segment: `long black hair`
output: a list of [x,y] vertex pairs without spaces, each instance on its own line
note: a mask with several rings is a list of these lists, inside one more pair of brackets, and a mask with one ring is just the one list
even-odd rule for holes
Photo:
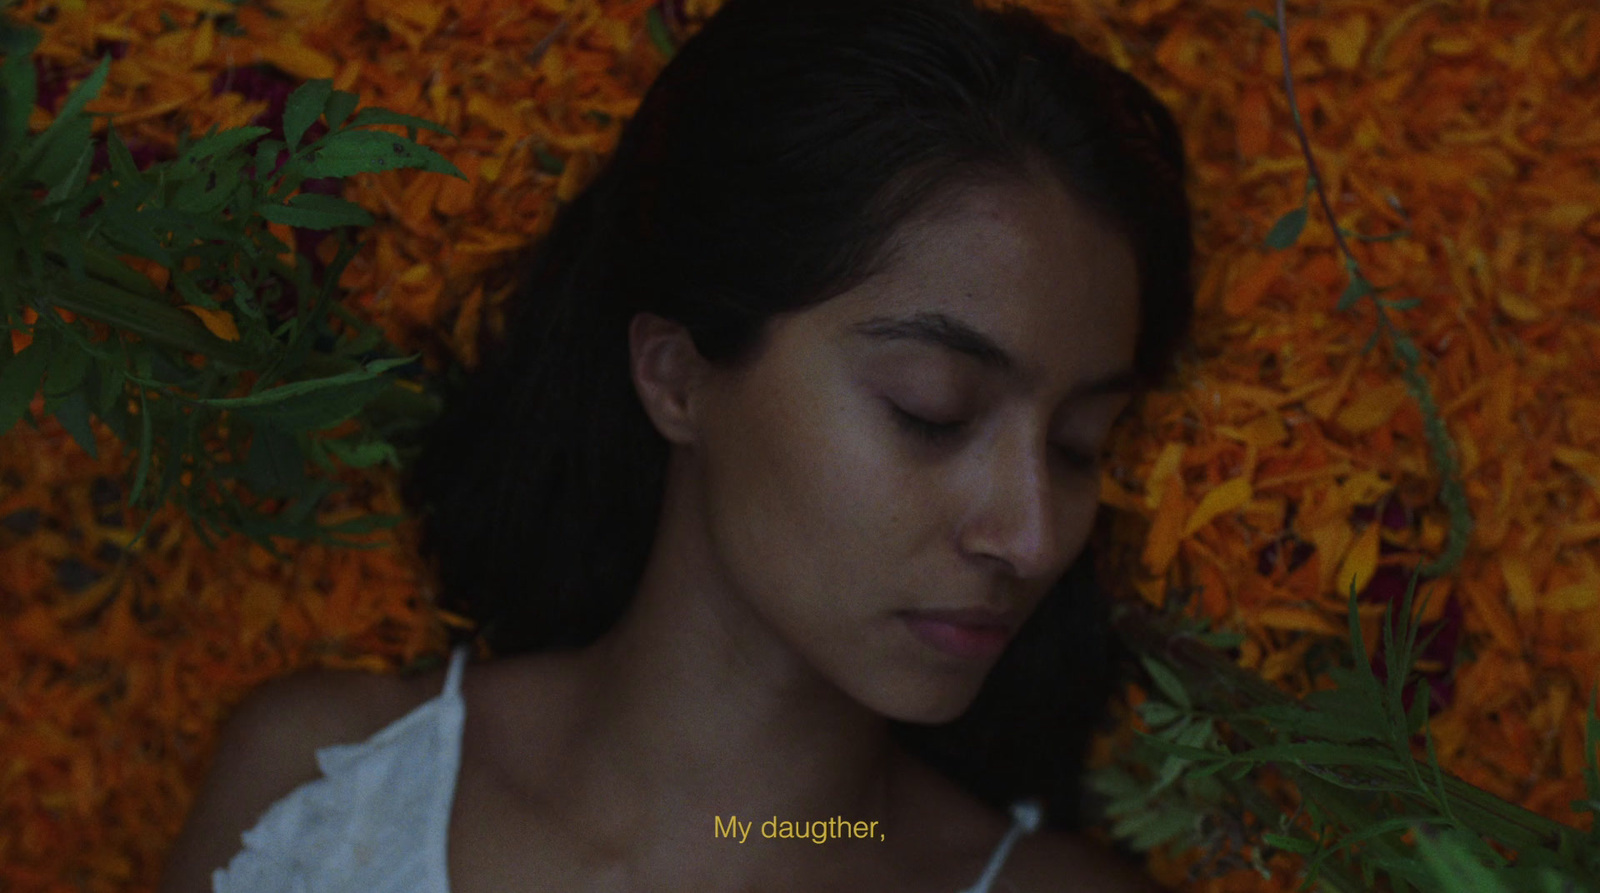
[[[631,602],[656,532],[669,447],[646,416],[631,384],[627,329],[633,314],[644,310],[683,324],[706,360],[731,368],[758,355],[768,319],[834,298],[887,268],[897,228],[948,210],[960,186],[1045,172],[1131,244],[1138,264],[1140,325],[1135,360],[1142,394],[1169,382],[1193,318],[1191,226],[1182,138],[1169,111],[1145,86],[1024,8],[981,9],[971,0],[728,0],[677,52],[646,93],[608,161],[528,252],[501,334],[484,330],[479,368],[449,380],[444,403],[403,483],[402,497],[420,519],[419,549],[438,579],[441,605],[470,617],[496,654],[583,647],[611,628]],[[898,739],[992,806],[1037,795],[1054,826],[1078,825],[1081,768],[1090,737],[1105,714],[1113,683],[1107,594],[1095,580],[1093,549],[1085,549],[998,662],[969,711],[938,728],[895,724]]]

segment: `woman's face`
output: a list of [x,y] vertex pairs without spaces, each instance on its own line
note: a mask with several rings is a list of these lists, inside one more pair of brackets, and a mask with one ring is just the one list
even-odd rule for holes
[[1131,247],[1052,184],[1003,184],[971,189],[953,217],[903,229],[903,254],[891,271],[837,298],[773,321],[763,354],[743,370],[711,370],[706,378],[690,467],[717,576],[710,590],[741,601],[826,679],[869,708],[896,720],[933,723],[951,720],[966,710],[1007,642],[1083,548],[1098,504],[1098,454],[1131,394],[1131,371],[1137,333],[1137,274]]

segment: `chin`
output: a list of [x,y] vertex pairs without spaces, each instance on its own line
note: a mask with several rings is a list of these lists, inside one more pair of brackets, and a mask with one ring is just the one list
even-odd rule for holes
[[867,703],[876,712],[893,721],[924,725],[940,725],[953,721],[966,712],[975,699],[983,681],[981,677],[975,681],[944,679],[918,679],[919,684],[898,687]]

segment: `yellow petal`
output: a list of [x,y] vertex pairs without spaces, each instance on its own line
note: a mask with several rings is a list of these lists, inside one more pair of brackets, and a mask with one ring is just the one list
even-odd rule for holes
[[1268,607],[1254,612],[1252,619],[1263,626],[1279,629],[1339,635],[1347,629],[1322,613],[1302,608],[1292,607]]
[[190,50],[190,59],[193,64],[198,65],[209,59],[214,49],[215,43],[215,32],[214,19],[208,17],[203,20],[198,28]]
[[557,199],[565,204],[571,202],[588,182],[596,166],[593,157],[586,153],[577,153],[568,158],[556,189]]
[[1350,474],[1343,483],[1338,485],[1338,493],[1347,506],[1354,506],[1373,503],[1382,496],[1393,490],[1393,485],[1385,480],[1375,471],[1364,470]]
[[1187,502],[1181,480],[1173,480],[1164,488],[1160,504],[1153,517],[1151,527],[1147,535],[1141,559],[1149,572],[1158,576],[1165,573],[1167,567],[1175,556],[1182,538],[1181,525],[1186,514]]
[[234,5],[220,0],[168,0],[171,4],[203,13],[220,14],[228,14],[236,12]]
[[1178,473],[1184,454],[1185,446],[1183,442],[1175,440],[1167,443],[1153,465],[1145,486],[1145,500],[1147,508],[1154,512],[1162,500],[1167,481]]
[[1458,56],[1470,54],[1477,49],[1477,42],[1469,35],[1441,35],[1433,38],[1428,42],[1428,49],[1431,54],[1443,56]]
[[1236,477],[1219,485],[1206,494],[1199,505],[1190,516],[1185,526],[1182,537],[1186,538],[1221,514],[1238,509],[1250,500],[1253,493],[1252,481],[1244,477]]
[[294,76],[308,80],[332,78],[338,73],[338,67],[333,59],[322,53],[300,44],[290,43],[259,44],[256,48],[262,60],[271,64]]
[[1347,599],[1352,587],[1359,593],[1365,589],[1375,572],[1379,555],[1380,537],[1380,525],[1375,522],[1369,524],[1358,536],[1340,563],[1334,580],[1340,600]]
[[1518,612],[1530,612],[1537,607],[1538,598],[1532,572],[1526,559],[1510,549],[1501,552],[1500,564],[1502,576],[1507,587],[1510,602]]
[[1497,302],[1502,311],[1512,318],[1522,322],[1532,322],[1537,321],[1545,315],[1543,309],[1522,295],[1507,291],[1502,291],[1496,294]]
[[230,342],[239,341],[241,336],[231,315],[225,311],[217,310],[190,305],[183,305],[181,309],[187,310],[195,314],[212,334],[221,339]]
[[1600,457],[1586,451],[1558,445],[1552,448],[1552,458],[1569,467],[1585,478],[1591,487],[1600,488]]
[[1327,38],[1327,43],[1330,59],[1336,67],[1346,70],[1353,70],[1359,64],[1361,54],[1365,47],[1369,36],[1369,25],[1366,16],[1358,14],[1350,17],[1331,30]]
[[1362,433],[1377,429],[1388,422],[1409,397],[1404,382],[1393,382],[1386,385],[1366,390],[1358,394],[1350,404],[1337,414],[1337,423],[1350,433]]
[[1539,601],[1539,607],[1547,610],[1560,612],[1587,611],[1600,604],[1600,579],[1591,578],[1547,593]]

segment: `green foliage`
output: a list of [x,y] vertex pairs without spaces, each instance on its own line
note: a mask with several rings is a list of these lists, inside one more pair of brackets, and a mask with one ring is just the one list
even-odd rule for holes
[[[1150,730],[1115,765],[1091,774],[1090,785],[1106,797],[1114,833],[1138,849],[1161,844],[1218,851],[1252,837],[1265,847],[1306,857],[1302,889],[1371,890],[1381,881],[1393,891],[1600,890],[1600,771],[1595,752],[1600,743],[1600,687],[1586,716],[1587,801],[1573,805],[1596,816],[1587,835],[1528,812],[1446,774],[1439,764],[1427,726],[1429,688],[1410,676],[1417,632],[1411,600],[1419,576],[1440,577],[1460,563],[1472,526],[1451,442],[1421,368],[1421,350],[1392,324],[1386,311],[1412,309],[1418,300],[1390,300],[1363,275],[1345,237],[1377,242],[1406,234],[1362,238],[1336,226],[1294,97],[1283,0],[1276,0],[1276,17],[1252,10],[1249,17],[1278,32],[1286,93],[1308,165],[1305,202],[1280,216],[1264,238],[1267,248],[1286,251],[1299,241],[1309,217],[1309,198],[1315,192],[1329,218],[1350,279],[1336,306],[1347,313],[1363,298],[1373,298],[1379,325],[1365,349],[1389,335],[1408,389],[1422,410],[1433,460],[1443,478],[1440,497],[1451,513],[1446,553],[1415,571],[1397,616],[1383,618],[1383,649],[1390,676],[1380,683],[1364,650],[1354,587],[1349,594],[1349,665],[1329,669],[1330,687],[1296,701],[1234,668],[1231,661],[1182,646],[1198,637],[1188,629],[1140,639],[1138,624],[1121,627],[1144,667],[1149,697],[1139,709]],[[1257,816],[1279,815],[1278,828],[1244,834],[1201,830],[1197,817],[1241,810]],[[1288,778],[1299,792],[1305,819],[1286,816],[1262,796],[1259,775],[1267,770]],[[1413,745],[1420,734],[1427,761],[1414,758]],[[1414,683],[1412,709],[1405,709],[1404,688]],[[1265,873],[1259,848],[1251,851],[1257,869]],[[1182,814],[1190,821],[1151,819]],[[1500,848],[1516,853],[1514,865]]]
[[664,19],[658,7],[652,6],[645,14],[645,25],[647,33],[652,41],[665,58],[670,59],[676,54],[676,49]]
[[[1429,686],[1414,675],[1395,671],[1381,681],[1373,671],[1360,632],[1357,592],[1351,587],[1349,664],[1328,672],[1333,685],[1297,701],[1215,663],[1194,663],[1184,649],[1139,646],[1150,690],[1138,713],[1150,729],[1113,766],[1090,773],[1090,787],[1105,797],[1113,834],[1138,850],[1160,845],[1216,851],[1249,840],[1306,857],[1301,889],[1371,890],[1380,882],[1392,889],[1475,893],[1492,889],[1581,891],[1600,889],[1600,832],[1583,833],[1509,804],[1442,771],[1427,728]],[[1386,666],[1411,668],[1418,646],[1413,577],[1401,605],[1386,612],[1382,626]],[[1287,777],[1301,793],[1309,830],[1261,796],[1263,771]],[[1600,804],[1600,768],[1594,752],[1600,745],[1599,688],[1586,721],[1589,801],[1573,806],[1594,812]],[[1256,816],[1279,815],[1277,828],[1243,832],[1207,821],[1218,815],[1239,815],[1242,810]],[[1413,755],[1419,735],[1428,759],[1420,761]],[[1182,630],[1166,633],[1169,643],[1190,637]],[[1264,872],[1261,847],[1248,856]],[[1518,854],[1514,864],[1495,845]],[[1414,694],[1411,709],[1404,707],[1407,688]],[[1428,834],[1445,834],[1436,846]]]
[[[202,535],[237,530],[274,553],[274,535],[365,549],[340,537],[389,527],[399,518],[379,515],[324,528],[309,520],[337,483],[307,475],[307,458],[324,471],[406,462],[397,438],[437,413],[438,398],[403,388],[389,375],[416,357],[377,357],[384,333],[339,306],[336,283],[357,249],[346,228],[372,225],[368,212],[342,199],[299,191],[306,180],[408,168],[462,176],[443,156],[415,142],[420,130],[449,134],[434,123],[381,109],[357,109],[358,98],[324,80],[305,83],[286,102],[281,141],[259,126],[183,138],[176,159],[141,170],[115,131],[105,128],[106,173],[93,170],[97,138],[87,106],[108,78],[109,59],[74,89],[47,130],[27,129],[37,90],[32,60],[40,36],[0,19],[0,310],[8,330],[28,331],[33,342],[13,357],[10,337],[0,338],[0,435],[26,419],[34,396],[84,450],[94,455],[93,417],[137,450],[130,502],[154,509],[175,493]],[[1416,683],[1412,710],[1402,706],[1416,635],[1409,589],[1395,624],[1383,625],[1389,680],[1379,682],[1363,648],[1352,589],[1349,665],[1330,669],[1331,687],[1296,702],[1207,649],[1236,647],[1239,636],[1189,626],[1153,639],[1131,639],[1151,695],[1138,709],[1149,729],[1113,766],[1089,774],[1117,836],[1139,850],[1166,844],[1230,853],[1263,874],[1274,849],[1306,859],[1305,885],[1347,891],[1374,889],[1380,879],[1394,889],[1586,891],[1600,875],[1600,822],[1586,835],[1505,803],[1442,772],[1427,732],[1427,686]],[[1409,389],[1422,408],[1452,525],[1446,555],[1418,572],[1439,577],[1459,562],[1471,527],[1447,432],[1432,399],[1415,345],[1391,327],[1386,311],[1414,308],[1416,300],[1390,301],[1362,275],[1343,239],[1388,240],[1334,228],[1351,277],[1338,309],[1373,298],[1381,334],[1391,334]],[[337,250],[323,271],[271,235],[269,223],[327,231]],[[1320,182],[1309,150],[1305,202],[1277,219],[1265,241],[1283,251],[1300,241]],[[1588,800],[1574,807],[1600,811],[1598,689],[1586,716]],[[1262,774],[1287,776],[1301,793],[1303,809],[1290,817],[1263,793]],[[184,305],[230,319],[238,340],[219,338]],[[670,56],[674,48],[657,9],[645,15],[650,37]],[[274,512],[243,503],[225,482],[243,483],[259,500],[285,500]],[[151,261],[168,271],[161,290],[123,259]],[[1287,44],[1282,0],[1276,16],[1250,12]],[[359,432],[339,439],[312,436],[353,418]],[[115,337],[94,344],[84,318],[106,323]],[[276,324],[267,314],[292,294],[296,313]],[[217,456],[206,452],[202,437],[225,429],[226,443]],[[559,174],[562,162],[535,148],[541,169]],[[1417,734],[1424,736],[1426,763],[1411,753]],[[1517,851],[1512,865],[1490,841]],[[404,126],[406,137],[367,128]],[[319,118],[327,133],[307,142]]]
[[[44,407],[89,454],[96,454],[91,416],[138,450],[129,502],[155,510],[171,496],[206,528],[238,530],[274,553],[272,535],[370,549],[332,535],[390,527],[401,517],[383,516],[323,529],[307,521],[335,484],[306,476],[307,458],[326,471],[386,463],[398,469],[405,458],[385,439],[426,422],[439,409],[437,396],[400,387],[391,370],[418,357],[361,359],[385,347],[382,331],[337,306],[338,277],[357,250],[346,228],[372,225],[371,214],[344,199],[299,190],[309,178],[342,177],[405,168],[463,176],[447,159],[413,141],[419,129],[448,133],[436,124],[381,109],[355,110],[359,98],[323,80],[300,85],[285,105],[283,140],[273,140],[265,127],[239,127],[181,139],[175,159],[140,170],[120,137],[109,127],[97,138],[87,108],[110,73],[107,58],[73,90],[48,128],[34,135],[26,125],[37,94],[31,57],[39,34],[7,24],[0,32],[0,219],[0,309],[8,331],[26,330],[34,340],[13,357],[9,336],[0,340],[0,434],[30,417],[28,405],[42,390]],[[328,232],[338,250],[324,271],[271,234],[269,222]],[[223,339],[184,306],[227,315],[239,337]],[[223,483],[242,482],[260,500],[286,500],[276,513],[243,504]],[[165,290],[127,265],[126,257],[152,261],[169,272]],[[228,462],[206,451],[202,437],[226,428]],[[336,440],[312,436],[355,417],[362,431]],[[275,325],[268,313],[292,298],[295,315]],[[106,323],[114,337],[94,344],[88,319]],[[96,146],[104,146],[109,171],[92,171]],[[320,117],[328,126],[320,139],[304,140]],[[407,138],[369,128],[396,125],[407,128]],[[336,333],[329,316],[342,320],[347,334]],[[30,327],[22,315],[29,307],[39,315]],[[335,344],[330,354],[313,350],[318,342]],[[74,313],[70,324],[55,309]]]

